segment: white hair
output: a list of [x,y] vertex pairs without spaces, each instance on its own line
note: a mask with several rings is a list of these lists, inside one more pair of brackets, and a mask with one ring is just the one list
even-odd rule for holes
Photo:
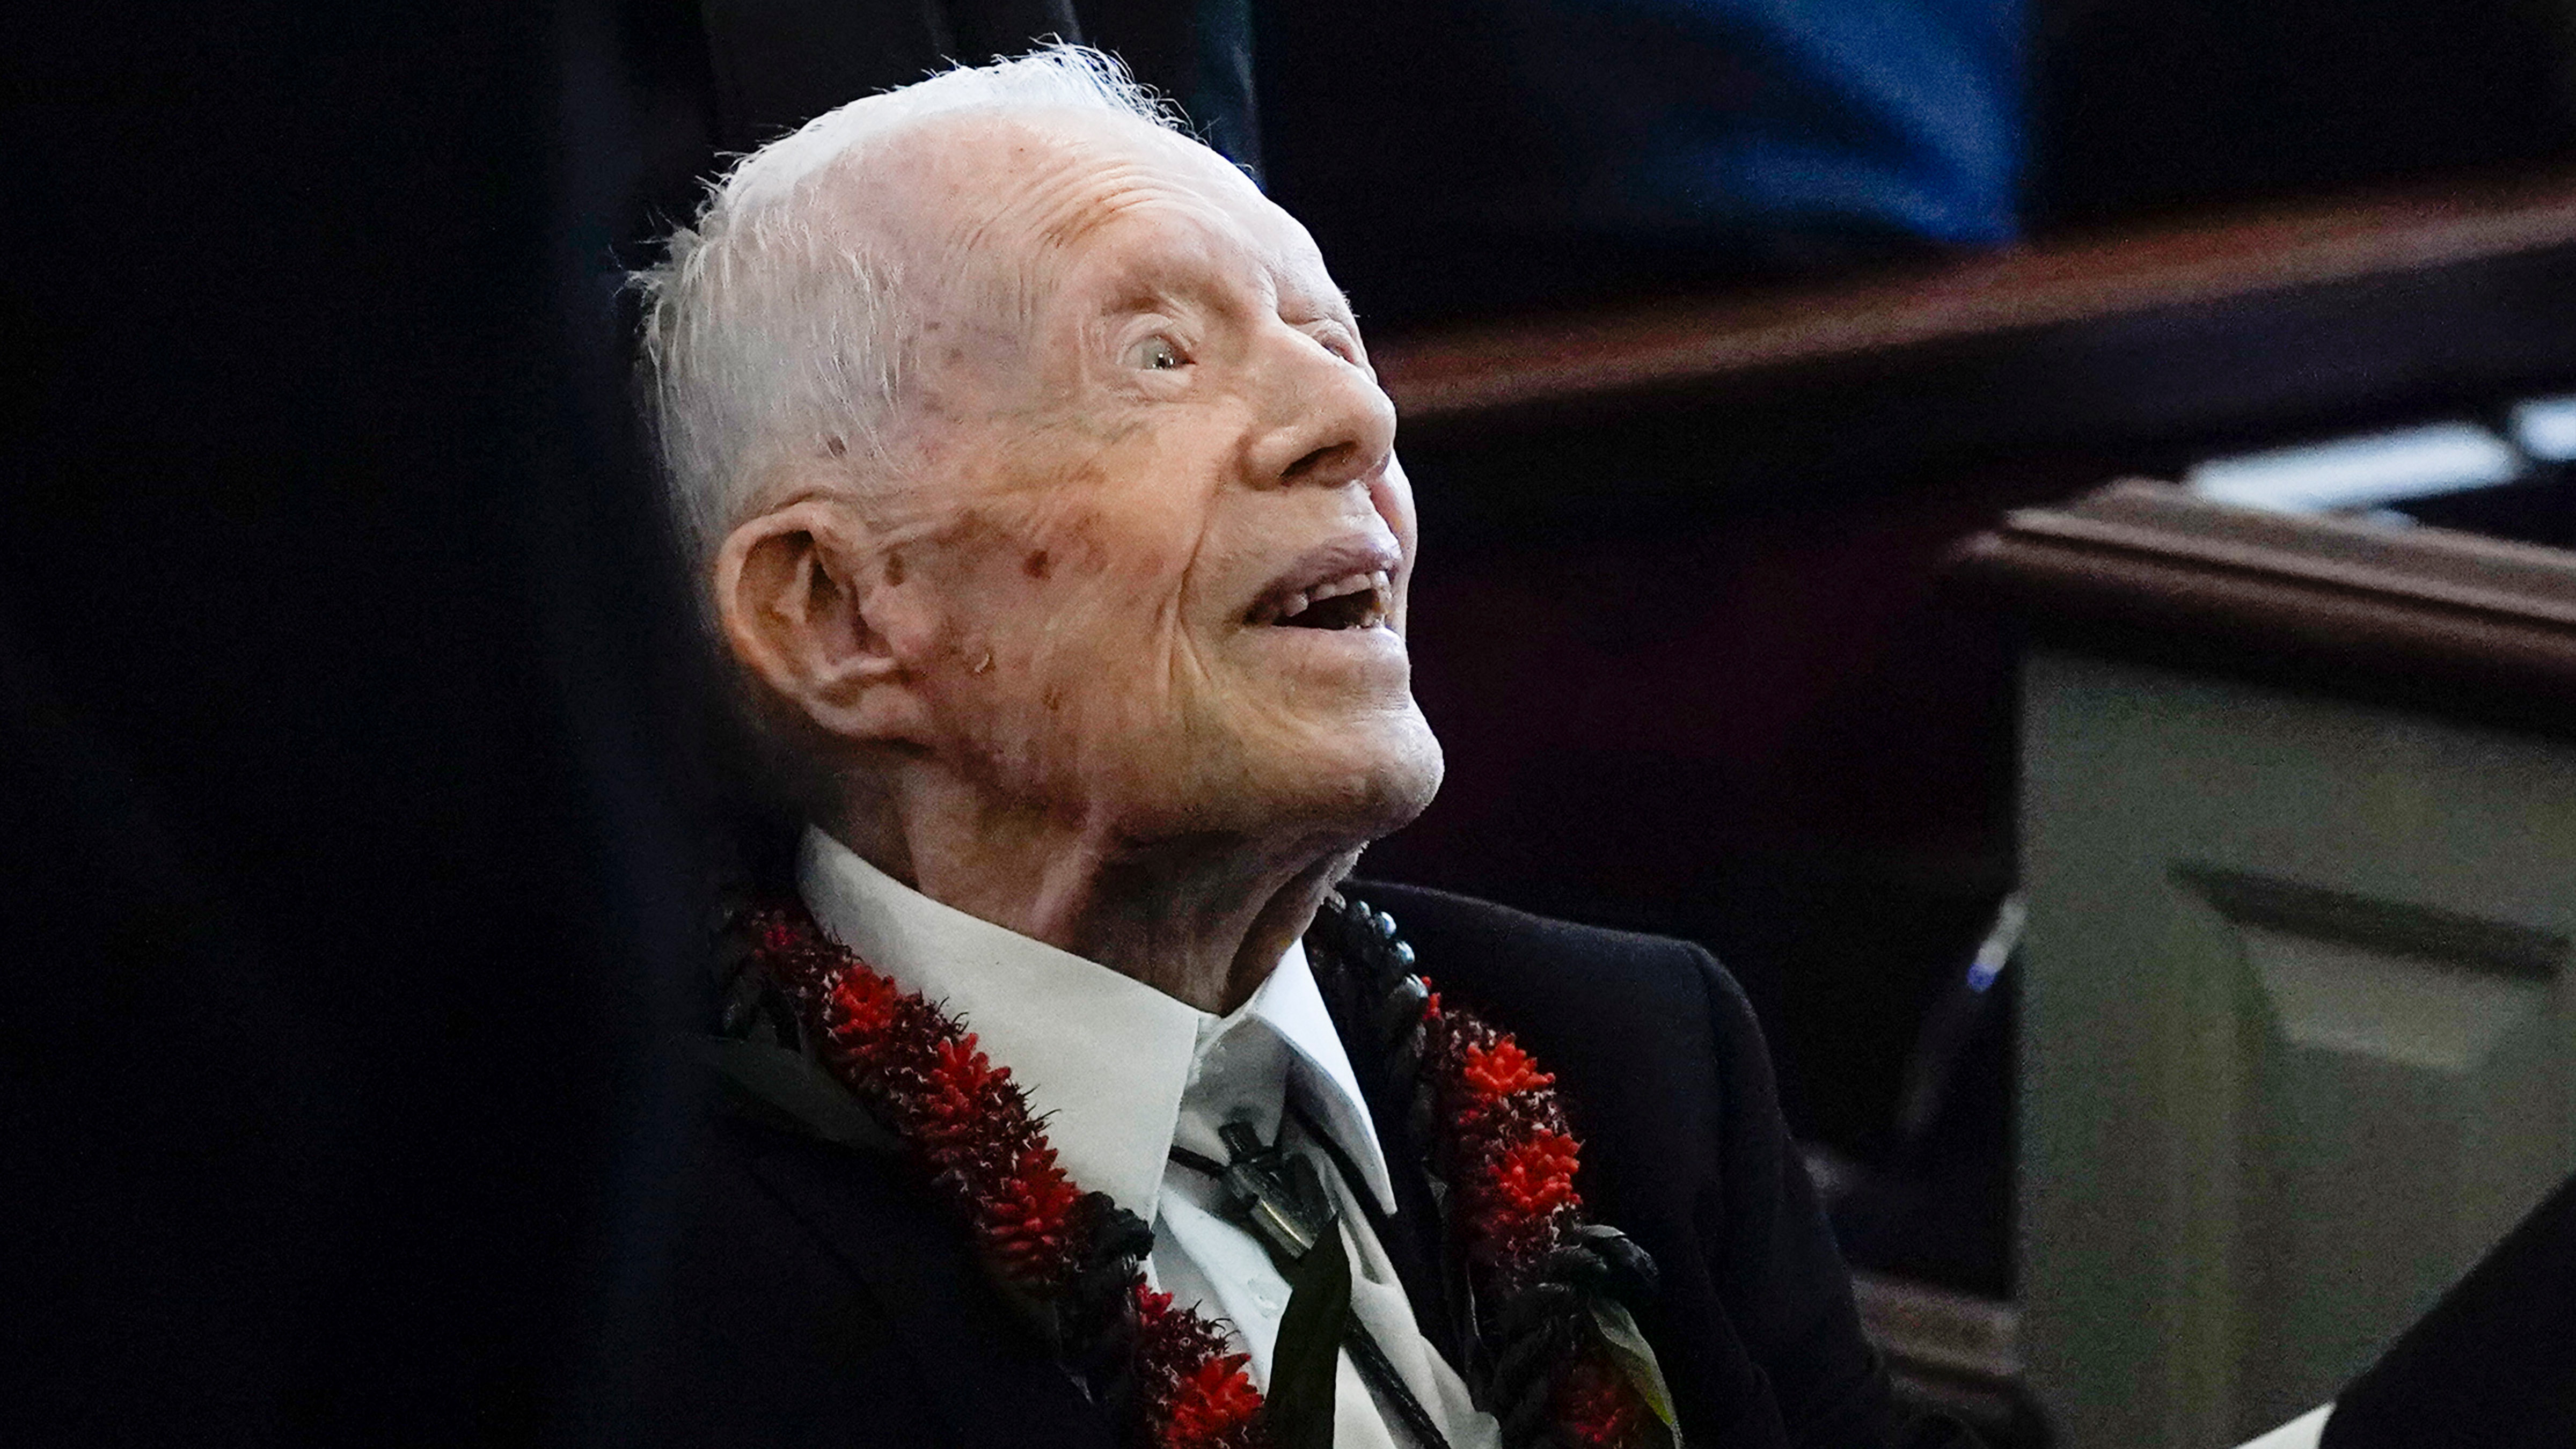
[[725,534],[757,505],[760,482],[791,457],[846,456],[860,471],[885,460],[885,431],[898,403],[918,315],[893,250],[856,235],[824,196],[826,176],[844,176],[924,121],[976,110],[1112,112],[1179,130],[1178,115],[1132,79],[1117,59],[1085,47],[1059,44],[1023,57],[956,69],[840,106],[746,156],[712,184],[693,226],[674,231],[662,262],[632,277],[643,298],[643,353],[647,399],[675,519],[692,564],[701,569]]

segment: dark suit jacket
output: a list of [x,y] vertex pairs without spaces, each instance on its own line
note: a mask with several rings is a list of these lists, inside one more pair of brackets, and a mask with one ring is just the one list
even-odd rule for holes
[[2322,1434],[2323,1449],[2562,1449],[2576,1442],[2576,1177],[2570,1177],[2376,1361],[2340,1393]]
[[[1847,1276],[1780,1119],[1765,1049],[1741,990],[1707,952],[1681,942],[1563,924],[1457,897],[1400,886],[1362,886],[1351,892],[1395,916],[1437,989],[1510,1030],[1554,1072],[1585,1144],[1581,1186],[1594,1218],[1622,1228],[1652,1253],[1661,1270],[1661,1297],[1639,1320],[1657,1348],[1690,1442],[1717,1449],[1883,1445],[1892,1441],[1887,1379],[1858,1327]],[[760,1445],[1109,1446],[1109,1428],[983,1281],[963,1239],[886,1161],[728,1118],[711,1129],[681,1258],[663,1381],[673,1442]],[[1431,1213],[1419,1175],[1399,1170],[1401,1207],[1387,1245],[1419,1308],[1434,1303],[1430,1239],[1414,1234]],[[1351,1051],[1392,1164],[1418,1163],[1403,1105],[1369,1050]]]

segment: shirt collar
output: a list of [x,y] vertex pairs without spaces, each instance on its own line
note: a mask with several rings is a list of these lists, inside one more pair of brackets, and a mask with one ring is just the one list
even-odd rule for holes
[[1324,1007],[1300,942],[1292,943],[1277,969],[1238,1011],[1222,1020],[1096,963],[939,903],[887,875],[823,831],[809,828],[800,846],[800,893],[825,932],[896,983],[940,1005],[977,1035],[981,1049],[1024,1090],[1066,1172],[1085,1190],[1100,1190],[1150,1224],[1183,1104],[1207,1053],[1255,1022],[1267,1027],[1288,1048],[1288,1088],[1351,1158],[1382,1207],[1395,1211],[1391,1180],[1348,1057]]
[[1329,1016],[1301,942],[1292,942],[1280,965],[1239,1012],[1264,1022],[1288,1047],[1290,1054],[1289,1091],[1359,1169],[1367,1189],[1389,1215],[1397,1210],[1391,1181],[1369,1110],[1342,1042]]

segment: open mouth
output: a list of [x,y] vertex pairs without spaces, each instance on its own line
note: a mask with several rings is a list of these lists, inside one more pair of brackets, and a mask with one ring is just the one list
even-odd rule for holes
[[1384,570],[1356,572],[1310,585],[1305,589],[1265,599],[1250,615],[1250,624],[1325,630],[1343,630],[1375,627],[1386,623],[1391,612],[1392,597],[1389,573]]

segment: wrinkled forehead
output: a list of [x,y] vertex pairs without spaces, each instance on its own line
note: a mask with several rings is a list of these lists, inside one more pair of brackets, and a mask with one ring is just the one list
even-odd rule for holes
[[967,112],[934,119],[901,138],[877,161],[875,213],[919,280],[950,290],[949,305],[1005,304],[1025,316],[1076,273],[1107,272],[1184,254],[1210,270],[1241,273],[1242,279],[1340,301],[1308,233],[1222,157],[1195,141],[1137,118],[1095,111]]

